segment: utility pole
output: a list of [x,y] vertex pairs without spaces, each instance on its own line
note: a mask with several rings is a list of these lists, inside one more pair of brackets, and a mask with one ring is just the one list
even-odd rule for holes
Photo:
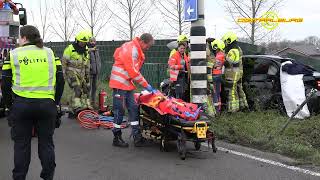
[[[184,8],[188,13],[184,15],[192,16],[192,13],[195,13],[195,19],[191,18],[190,40],[191,56],[190,54],[191,60],[191,100],[193,103],[202,104],[206,103],[207,99],[207,72],[206,49],[206,30],[204,24],[204,0],[185,0],[185,5],[189,6]],[[196,7],[192,7],[192,3],[196,3]]]

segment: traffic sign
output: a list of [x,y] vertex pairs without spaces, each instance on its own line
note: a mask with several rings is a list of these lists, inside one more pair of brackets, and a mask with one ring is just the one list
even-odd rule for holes
[[197,9],[198,4],[198,0],[184,0],[184,21],[187,22],[196,21],[198,18],[198,7]]

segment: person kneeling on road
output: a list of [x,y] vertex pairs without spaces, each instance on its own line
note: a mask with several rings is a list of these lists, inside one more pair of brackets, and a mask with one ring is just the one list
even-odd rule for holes
[[124,43],[121,47],[117,48],[114,53],[114,63],[112,69],[109,83],[109,87],[113,89],[113,102],[114,126],[113,130],[114,137],[113,142],[113,146],[124,147],[128,147],[128,143],[127,143],[122,139],[121,124],[122,123],[125,109],[123,108],[127,107],[129,115],[129,118],[132,129],[132,133],[134,140],[134,145],[137,147],[148,145],[148,141],[142,136],[141,131],[139,125],[139,111],[138,106],[135,102],[134,97],[134,91],[136,88],[134,84],[133,85],[133,80],[150,92],[154,93],[158,91],[153,88],[145,79],[140,72],[142,66],[145,58],[144,51],[149,49],[154,43],[154,39],[150,33],[145,33],[140,36],[136,38],[129,42]]

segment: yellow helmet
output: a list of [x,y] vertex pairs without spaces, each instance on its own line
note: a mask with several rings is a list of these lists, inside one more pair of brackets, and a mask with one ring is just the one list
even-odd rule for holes
[[85,43],[89,42],[89,40],[92,36],[91,31],[85,30],[80,31],[76,36],[75,39],[80,42],[85,42]]
[[221,49],[219,50],[224,50],[225,46],[224,42],[223,41],[219,39],[215,39],[215,40],[211,42],[212,49],[214,50]]
[[237,35],[233,32],[227,32],[227,33],[223,35],[222,40],[224,42],[227,44],[230,44],[235,41],[238,41],[238,39]]
[[180,42],[187,42],[188,40],[187,36],[183,34],[182,34],[178,36],[177,40],[178,44]]

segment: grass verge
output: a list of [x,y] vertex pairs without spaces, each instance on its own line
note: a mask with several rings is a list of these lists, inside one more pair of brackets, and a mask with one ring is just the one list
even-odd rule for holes
[[315,165],[320,165],[320,116],[316,116],[303,120],[294,120],[286,129],[282,135],[278,133],[287,120],[288,118],[281,115],[273,111],[265,111],[263,112],[254,112],[246,113],[242,112],[231,114],[223,114],[215,120],[213,128],[218,138],[218,139],[233,143],[253,147],[262,150],[277,153],[295,158],[301,163],[311,163]]

